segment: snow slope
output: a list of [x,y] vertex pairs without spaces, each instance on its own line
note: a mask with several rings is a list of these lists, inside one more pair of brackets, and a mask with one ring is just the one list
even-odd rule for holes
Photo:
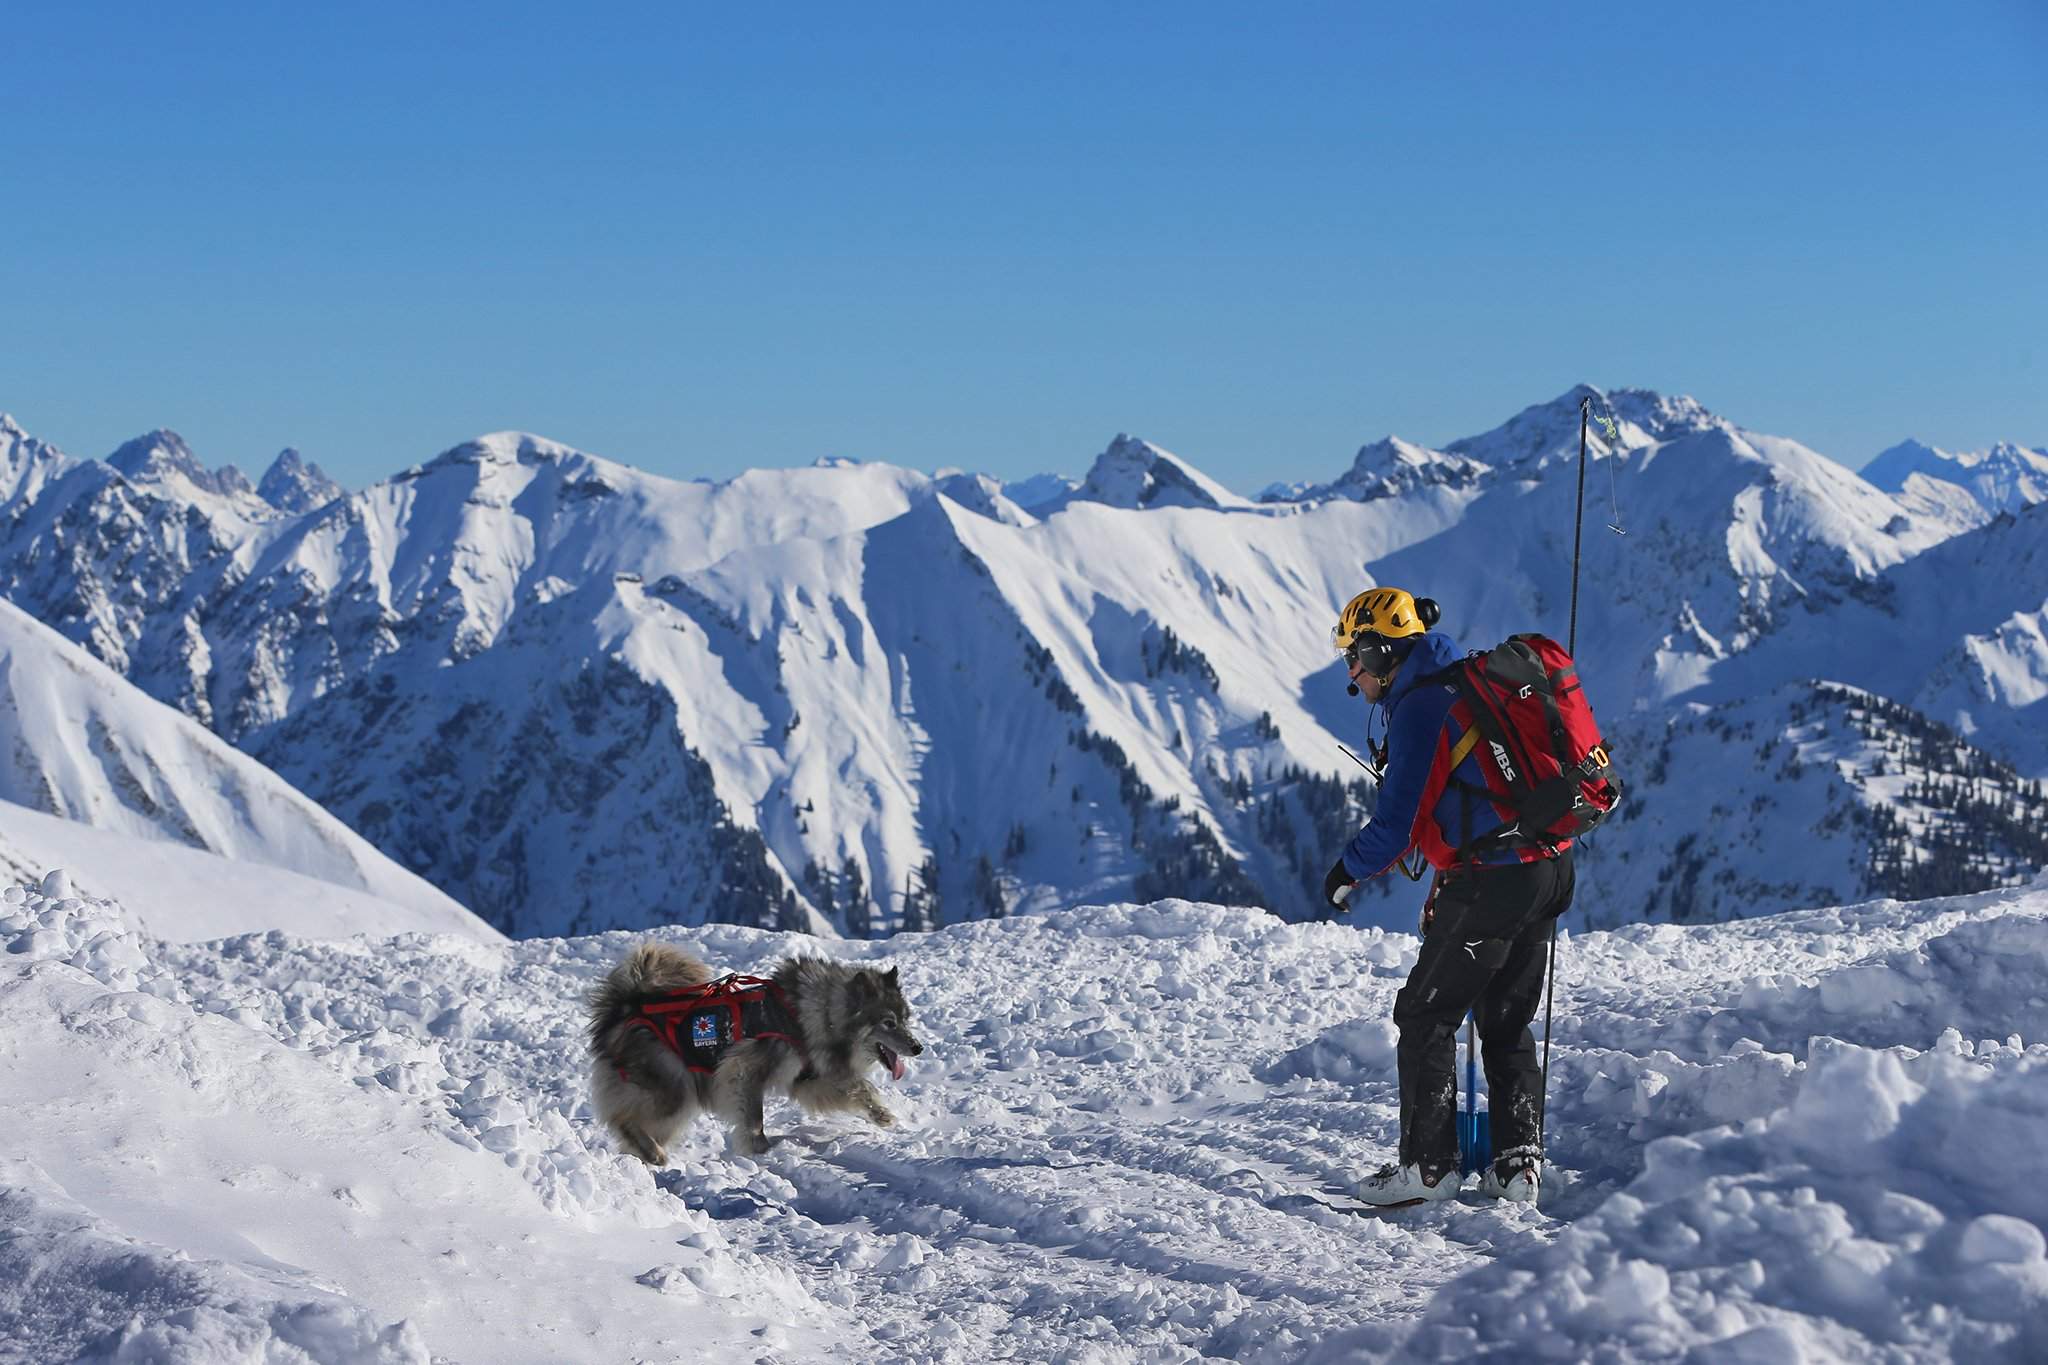
[[[386,904],[375,923],[388,926],[393,908],[415,916],[414,928],[490,933],[452,899],[398,865],[279,777],[181,713],[148,697],[86,652],[8,603],[0,604],[0,800],[131,838],[161,840],[328,882]],[[167,921],[161,932],[178,933]]]
[[2006,764],[1910,708],[1837,683],[1807,681],[1716,705],[1690,704],[1671,719],[1659,738],[1632,748],[1627,797],[1617,817],[1580,846],[1578,922],[1600,927],[1655,920],[1690,921],[1771,914],[1828,900],[1842,887],[1864,895],[1920,896],[1953,885],[2021,885],[2048,860],[2048,796]]
[[275,929],[295,937],[321,939],[418,933],[449,934],[485,942],[498,942],[502,935],[459,906],[422,897],[410,904],[383,899],[369,892],[261,863],[238,861],[171,841],[115,833],[0,800],[0,879],[17,880],[50,868],[91,869],[72,880],[77,894],[151,907],[147,915],[135,915],[138,926],[155,937],[177,941],[200,941]]
[[1870,579],[1864,590],[1845,595],[1807,628],[1781,632],[1745,658],[1731,660],[1698,695],[1706,701],[1753,693],[1787,677],[1834,677],[1905,703],[1954,728],[2036,778],[2048,774],[2048,504],[2037,504],[2015,513],[2004,513]]
[[[1563,940],[1550,1113],[1552,1179],[1541,1210],[1475,1201],[1376,1218],[1317,1202],[1386,1156],[1396,1124],[1390,1004],[1416,948],[1412,936],[1284,924],[1261,912],[1167,901],[989,921],[838,950],[899,966],[929,1052],[890,1099],[904,1123],[886,1132],[771,1107],[769,1128],[790,1138],[759,1161],[731,1157],[710,1124],[680,1142],[674,1168],[651,1175],[592,1131],[577,1040],[576,997],[633,939],[625,934],[489,945],[420,936],[318,944],[274,934],[179,946],[141,936],[120,906],[9,888],[0,900],[0,1066],[14,1123],[0,1189],[15,1234],[0,1246],[0,1355],[191,1360],[303,1350],[320,1360],[614,1360],[632,1358],[1251,1361],[1508,1358],[2028,1360],[2048,1347],[2041,1122],[2048,1117],[2048,877],[2029,888],[1919,904],[1884,902],[1715,926],[1642,925]],[[719,925],[662,933],[725,967],[755,969],[810,940]]]

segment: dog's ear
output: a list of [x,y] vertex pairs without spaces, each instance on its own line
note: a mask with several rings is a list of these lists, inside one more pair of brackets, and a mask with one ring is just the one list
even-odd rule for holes
[[908,1019],[910,1012],[910,1006],[901,988],[899,974],[895,967],[880,976],[879,1005],[885,1012],[900,1019]]
[[855,971],[851,977],[848,986],[849,1001],[856,1009],[864,1007],[872,1002],[878,993],[873,972],[865,970]]

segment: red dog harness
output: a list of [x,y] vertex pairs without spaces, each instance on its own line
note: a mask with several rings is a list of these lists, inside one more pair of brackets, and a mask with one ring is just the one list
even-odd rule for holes
[[[771,1039],[787,1043],[805,1058],[804,1076],[811,1074],[807,1053],[782,988],[770,979],[740,974],[729,974],[714,981],[636,1003],[623,1025],[629,1029],[645,1029],[679,1057],[692,1072],[711,1073],[731,1046],[750,1039]],[[621,1066],[621,1079],[631,1080]]]

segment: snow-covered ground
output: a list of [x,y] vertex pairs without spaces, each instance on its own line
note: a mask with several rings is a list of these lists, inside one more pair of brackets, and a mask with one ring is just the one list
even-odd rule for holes
[[[1553,1175],[1540,1211],[1477,1201],[1381,1217],[1326,1208],[1317,1198],[1388,1156],[1396,1128],[1390,1007],[1415,939],[1178,901],[990,921],[832,950],[899,966],[929,1051],[891,1098],[905,1123],[887,1132],[771,1106],[769,1127],[791,1137],[757,1162],[727,1155],[721,1132],[702,1124],[658,1175],[613,1151],[588,1118],[576,998],[633,939],[629,934],[494,944],[440,935],[313,942],[275,931],[198,944],[147,938],[129,911],[52,881],[0,892],[0,1222],[0,1358],[26,1360],[1054,1360],[1082,1362],[1517,1358],[1738,1361],[2048,1359],[2048,877],[2029,888],[1921,904],[1880,903],[1702,927],[1651,925],[1565,938],[1550,1102]],[[716,925],[664,933],[720,965],[747,970],[820,945],[801,937]]]

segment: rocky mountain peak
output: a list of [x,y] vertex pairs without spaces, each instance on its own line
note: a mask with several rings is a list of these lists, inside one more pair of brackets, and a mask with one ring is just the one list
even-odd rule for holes
[[30,436],[9,414],[0,413],[0,503],[18,496],[33,497],[42,485],[71,465],[72,461],[54,446]]
[[316,464],[305,459],[297,449],[288,447],[279,453],[262,477],[257,487],[257,494],[273,506],[290,513],[300,514],[311,511],[342,495],[346,491]]
[[1910,438],[1880,453],[1862,469],[1863,478],[1880,489],[1898,495],[1911,506],[1962,499],[1977,506],[1984,518],[2048,501],[2048,450],[2031,449],[2007,440],[1980,451],[1948,451]]
[[1648,389],[1624,388],[1607,395],[1608,404],[1624,426],[1634,425],[1658,440],[1667,440],[1684,432],[1702,430],[1726,424],[1723,420],[1689,395],[1667,395]]
[[489,465],[537,464],[582,456],[576,449],[534,434],[516,431],[500,431],[473,438],[443,452],[427,463],[428,467],[466,464]]
[[1480,435],[1451,442],[1444,448],[1447,453],[1469,456],[1501,469],[1535,469],[1561,458],[1576,458],[1579,447],[1581,401],[1590,396],[1595,419],[1611,411],[1618,430],[1612,438],[1598,419],[1590,423],[1587,433],[1588,452],[1596,456],[1668,440],[1684,433],[1726,425],[1689,395],[1672,396],[1645,389],[1618,389],[1609,394],[1582,382],[1553,400],[1526,408],[1502,425]]
[[1171,452],[1146,441],[1120,432],[1094,463],[1073,499],[1129,508],[1180,506],[1219,508],[1245,506],[1249,503]]
[[232,463],[211,472],[199,461],[179,434],[169,429],[159,429],[128,441],[107,457],[107,463],[134,483],[160,485],[178,477],[207,492],[223,495],[255,492],[247,479]]
[[1331,491],[1362,500],[1399,495],[1427,486],[1470,487],[1492,471],[1486,463],[1469,456],[1430,449],[1390,435],[1360,448],[1349,471],[1333,485]]

